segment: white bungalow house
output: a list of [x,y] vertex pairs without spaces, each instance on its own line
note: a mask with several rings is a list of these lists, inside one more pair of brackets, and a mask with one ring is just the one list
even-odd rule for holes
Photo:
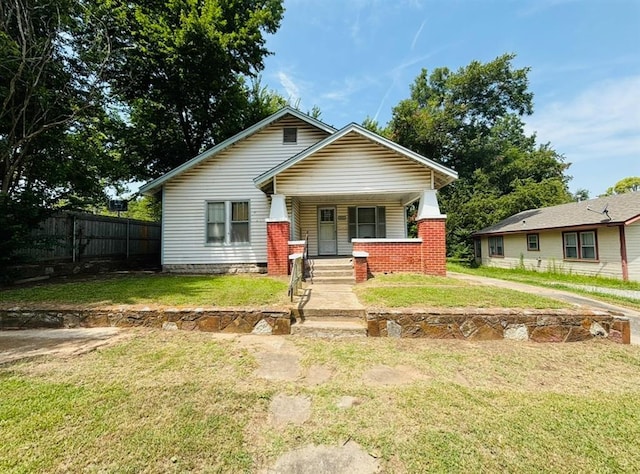
[[[440,214],[435,191],[458,178],[455,172],[353,123],[338,130],[288,106],[142,187],[141,192],[148,195],[162,194],[162,265],[166,272],[199,272],[266,271],[274,275],[287,273],[289,253],[299,252],[306,243],[311,256],[356,256],[367,272],[390,271],[415,271],[438,274],[445,273],[444,215]],[[420,199],[418,222],[419,237],[411,240],[407,237],[406,206]]]
[[476,261],[484,265],[511,268],[523,265],[528,269],[545,270],[551,269],[559,271],[640,281],[640,191],[521,212],[479,231],[474,234]]

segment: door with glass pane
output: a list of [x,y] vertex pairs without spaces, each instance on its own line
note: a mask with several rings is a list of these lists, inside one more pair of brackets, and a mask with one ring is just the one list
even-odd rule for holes
[[322,207],[318,209],[318,255],[337,255],[337,243],[336,220],[336,207]]

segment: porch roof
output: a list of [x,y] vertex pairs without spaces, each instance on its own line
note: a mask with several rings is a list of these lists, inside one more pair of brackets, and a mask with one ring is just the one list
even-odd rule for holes
[[454,181],[458,178],[458,174],[454,171],[438,163],[408,149],[394,142],[374,133],[355,123],[351,123],[340,130],[334,133],[312,146],[288,159],[262,174],[256,177],[253,181],[257,187],[262,188],[270,182],[279,174],[291,168],[297,164],[349,135],[354,133],[396,154],[406,158],[433,171],[436,179],[434,181],[434,188],[438,189]]

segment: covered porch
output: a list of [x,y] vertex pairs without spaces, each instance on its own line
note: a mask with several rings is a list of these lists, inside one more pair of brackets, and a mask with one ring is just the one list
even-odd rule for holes
[[[445,245],[444,234],[445,216],[440,213],[435,191],[458,178],[455,172],[355,124],[351,124],[254,179],[255,185],[271,198],[270,216],[267,220],[268,248],[268,273],[281,274],[288,269],[288,258],[290,253],[299,253],[305,245],[309,257],[349,256],[353,258],[357,281],[361,280],[361,267],[366,266],[365,276],[375,272],[414,271],[444,274]],[[406,208],[416,201],[420,201],[417,238],[408,238]],[[426,261],[437,261],[436,265],[427,264]]]
[[[411,272],[445,275],[446,271],[445,216],[440,213],[435,190],[428,189],[407,199],[407,194],[328,196],[295,196],[273,195],[270,217],[267,222],[268,242],[268,273],[274,275],[289,272],[289,260],[292,255],[304,254],[312,259],[338,257],[352,258],[354,275],[356,282],[366,281],[374,273]],[[417,219],[418,237],[408,237],[407,207],[418,199],[420,203]]]

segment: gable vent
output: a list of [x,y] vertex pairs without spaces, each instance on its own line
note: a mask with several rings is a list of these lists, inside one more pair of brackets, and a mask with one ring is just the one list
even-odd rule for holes
[[283,128],[283,143],[286,144],[296,144],[297,142],[297,128],[293,127],[287,127]]

